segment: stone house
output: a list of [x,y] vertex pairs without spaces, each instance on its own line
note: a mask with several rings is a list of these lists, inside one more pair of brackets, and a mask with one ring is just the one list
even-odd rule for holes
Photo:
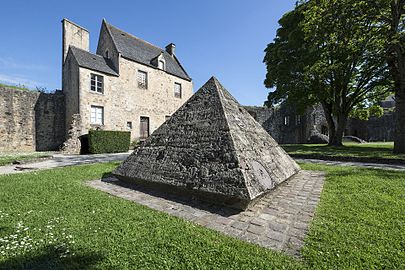
[[[89,32],[82,27],[66,19],[62,19],[62,90],[58,90],[54,93],[44,93],[0,86],[0,152],[35,151],[58,150],[66,139],[69,143],[79,136],[87,134],[89,129],[96,129],[130,131],[132,140],[142,140],[148,136],[177,110],[193,93],[193,81],[182,66],[175,53],[175,45],[171,43],[162,49],[121,30],[102,20],[97,49],[95,53],[89,52]],[[77,153],[77,149],[70,149],[69,151]]]
[[66,19],[62,19],[63,37],[62,90],[65,96],[66,130],[71,126],[73,115],[79,114],[81,119],[81,134],[87,134],[89,129],[97,129],[131,131],[131,140],[141,140],[147,137],[178,109],[193,93],[193,85],[192,80],[180,63],[175,54],[175,45],[171,43],[162,49],[117,28],[103,20],[101,26],[96,53],[89,52],[89,32],[82,27]]

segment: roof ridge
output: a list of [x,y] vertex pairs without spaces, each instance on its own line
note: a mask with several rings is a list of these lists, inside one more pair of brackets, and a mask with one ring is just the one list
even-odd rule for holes
[[68,46],[78,50],[91,54],[95,56],[101,57],[104,58],[103,56],[93,53],[87,50],[85,50],[81,48],[77,47],[73,45],[70,45]]
[[[103,18],[102,22],[102,26],[104,24],[106,28],[107,34],[111,37],[112,41],[113,44],[118,53],[122,53],[119,50],[115,40],[109,28],[109,26],[115,27],[111,25],[110,25],[105,18]],[[102,27],[101,27],[99,39],[100,39],[101,35]]]
[[142,39],[136,36],[121,29],[105,21],[106,24],[111,27],[115,28],[117,30],[122,32],[126,34],[130,37],[134,38],[150,46],[163,51],[166,52],[165,50],[160,47]]

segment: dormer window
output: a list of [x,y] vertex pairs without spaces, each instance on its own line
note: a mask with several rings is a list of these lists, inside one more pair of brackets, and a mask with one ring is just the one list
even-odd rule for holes
[[163,60],[159,60],[158,63],[158,68],[162,70],[165,70],[165,62]]

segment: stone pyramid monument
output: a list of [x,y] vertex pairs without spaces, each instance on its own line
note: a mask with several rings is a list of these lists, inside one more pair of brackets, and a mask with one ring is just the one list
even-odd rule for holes
[[117,168],[113,171],[113,175],[122,180],[158,188],[164,191],[196,196],[211,202],[229,205],[243,210],[258,198],[298,172],[300,168],[275,141],[231,95],[219,82],[216,78],[212,77],[200,89]]

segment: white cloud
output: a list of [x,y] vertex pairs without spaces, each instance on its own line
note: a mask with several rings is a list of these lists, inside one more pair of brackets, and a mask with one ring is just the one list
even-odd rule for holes
[[0,57],[0,68],[16,69],[27,70],[32,70],[41,71],[48,70],[48,67],[47,67],[43,65],[32,64],[26,63],[22,63],[17,61],[12,58],[8,58]]
[[16,75],[12,75],[0,74],[0,82],[8,84],[18,85],[22,85],[33,88],[37,86],[41,86],[44,85],[43,83],[20,76]]

